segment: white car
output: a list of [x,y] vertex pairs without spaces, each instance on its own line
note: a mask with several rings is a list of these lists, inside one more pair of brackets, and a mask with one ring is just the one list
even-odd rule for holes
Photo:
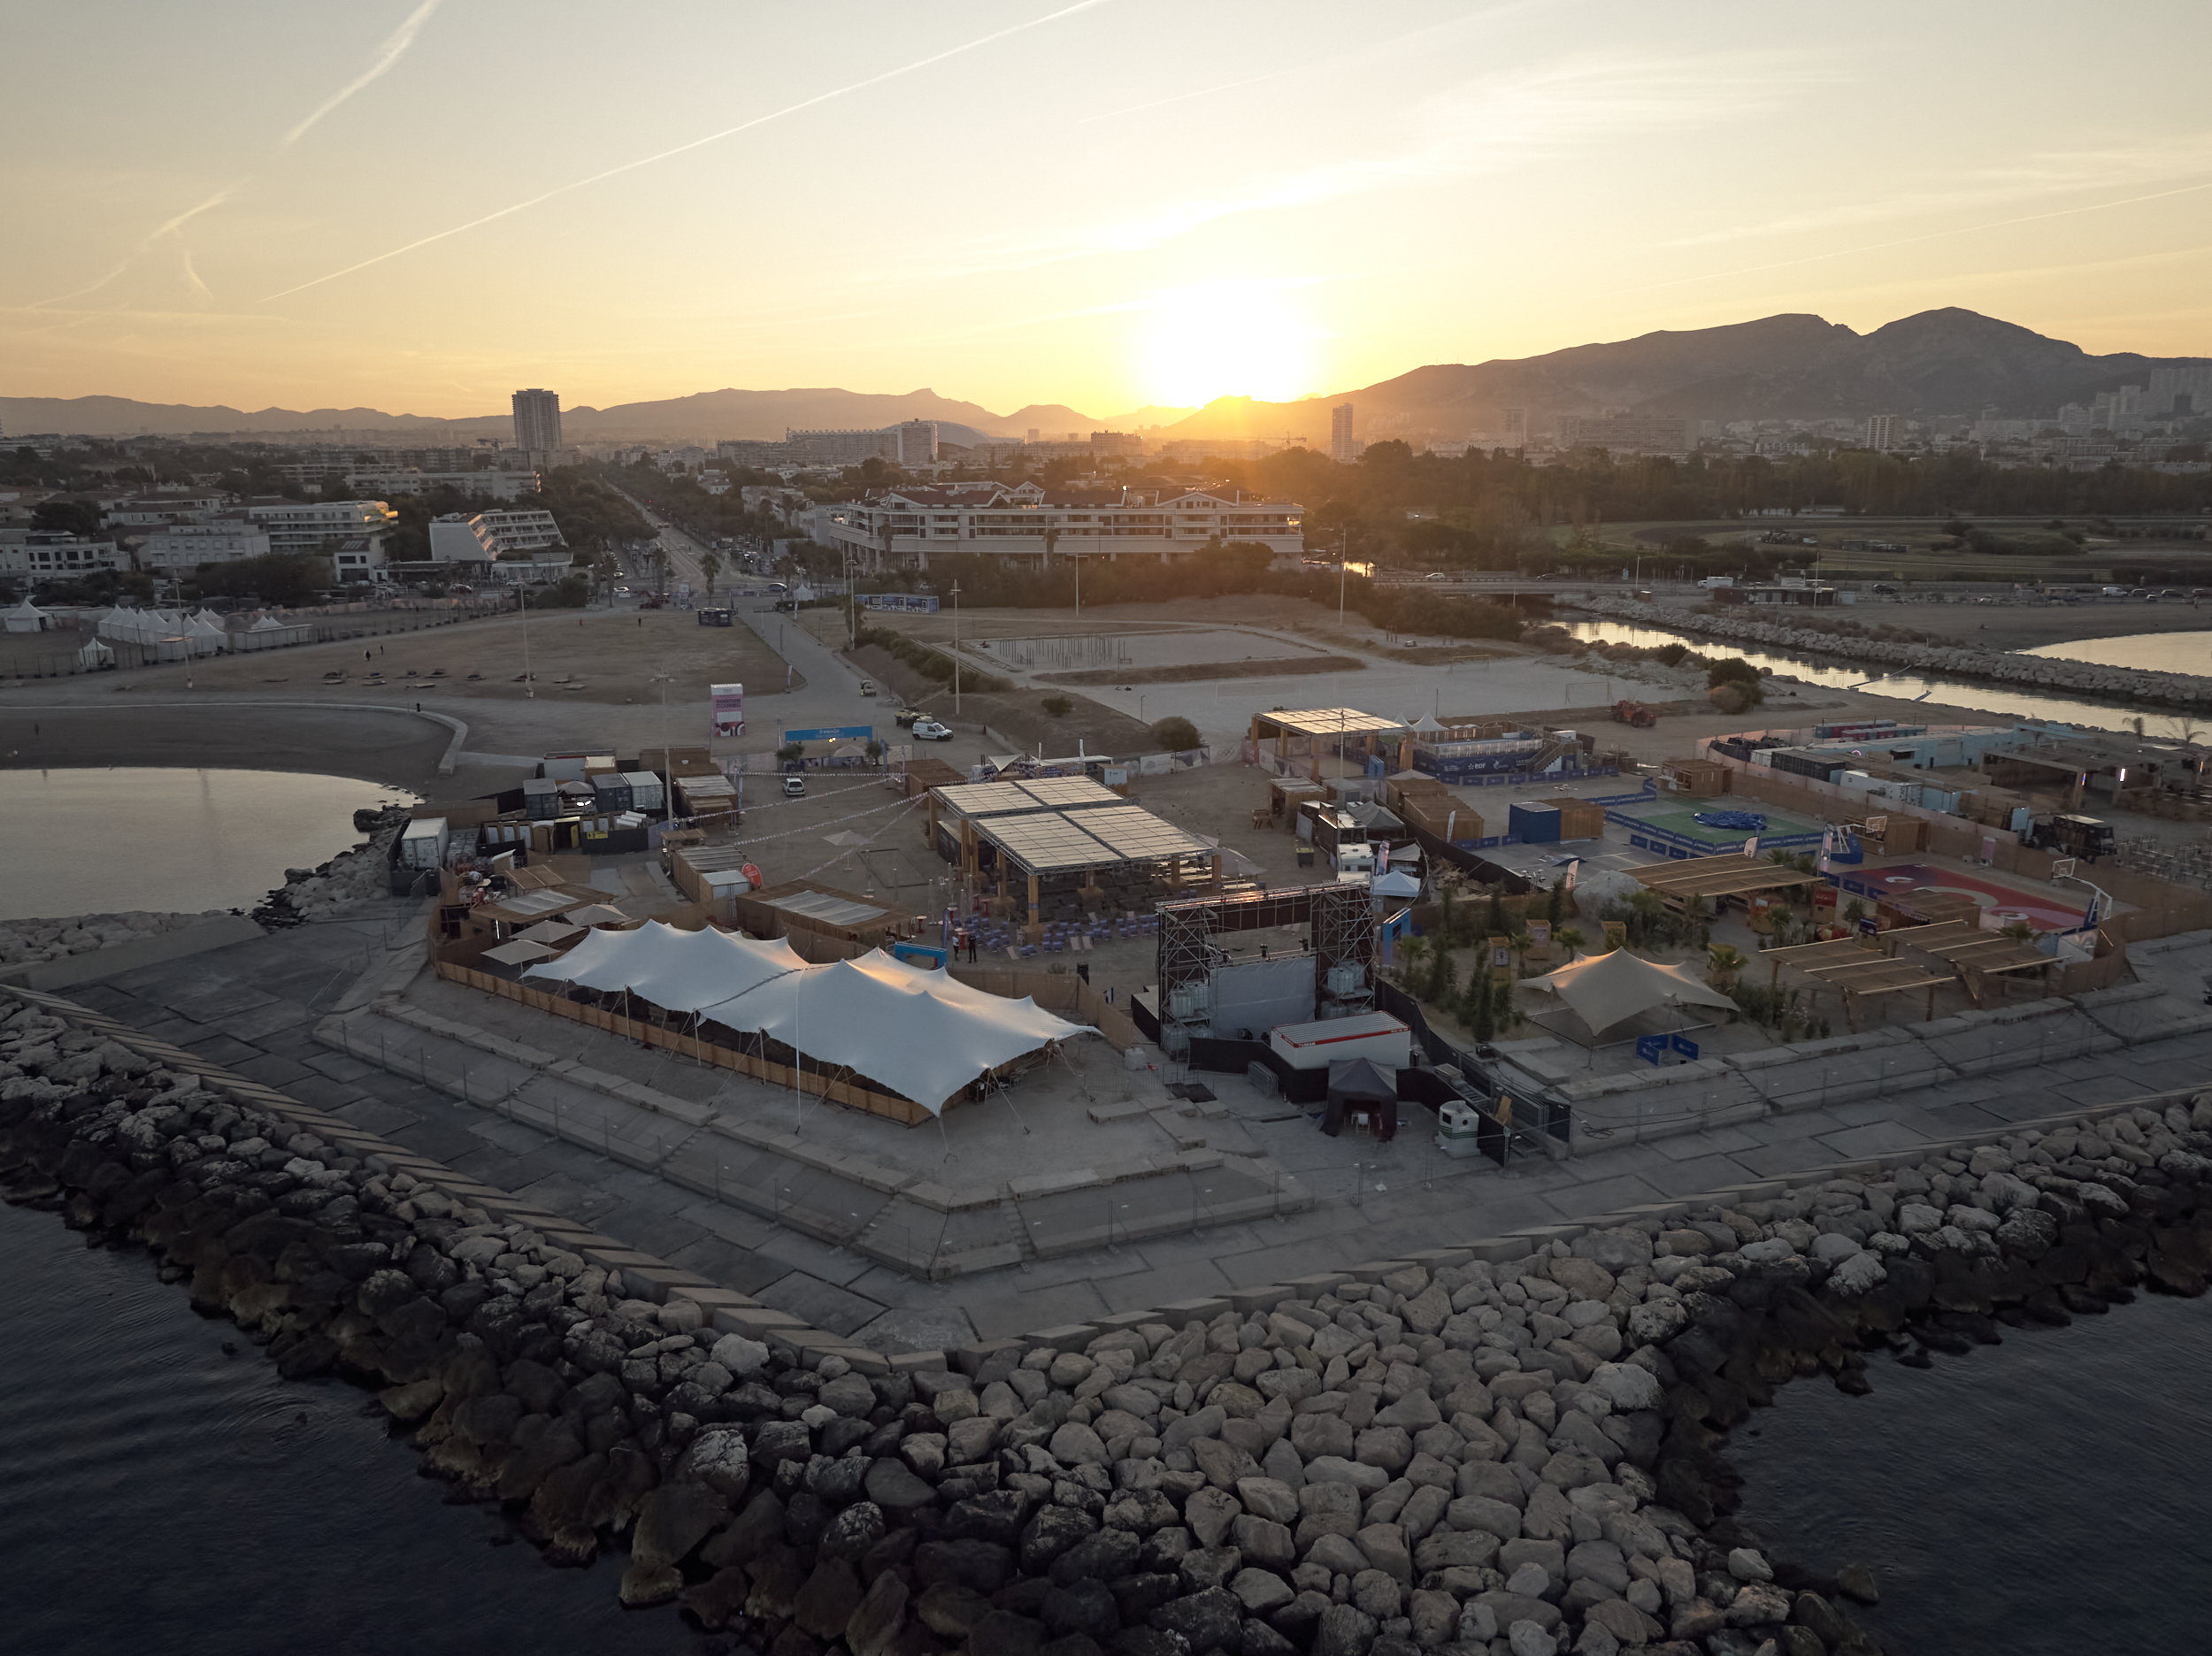
[[914,738],[920,740],[946,741],[953,740],[954,733],[950,729],[933,719],[917,720],[910,730]]

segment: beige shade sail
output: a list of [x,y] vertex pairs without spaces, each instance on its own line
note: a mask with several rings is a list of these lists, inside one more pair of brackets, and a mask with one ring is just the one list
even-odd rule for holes
[[1524,982],[1520,987],[1552,993],[1578,1014],[1594,1033],[1648,1010],[1665,1006],[1705,1006],[1733,1011],[1739,1009],[1728,996],[1703,982],[1691,968],[1664,965],[1643,960],[1624,948],[1575,962],[1549,974]]

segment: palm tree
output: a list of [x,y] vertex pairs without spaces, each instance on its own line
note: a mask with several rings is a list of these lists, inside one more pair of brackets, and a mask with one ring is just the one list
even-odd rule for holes
[[1732,946],[1720,944],[1708,947],[1709,966],[1707,980],[1711,985],[1724,992],[1730,988],[1745,962],[1740,952]]
[[1555,932],[1555,939],[1569,954],[1569,964],[1572,963],[1578,956],[1578,952],[1586,943],[1586,936],[1578,928],[1570,926],[1562,928]]
[[716,582],[724,567],[723,560],[714,552],[709,551],[702,556],[700,566],[706,583],[706,594],[710,602],[714,593]]
[[1517,975],[1525,976],[1525,956],[1528,950],[1533,947],[1533,939],[1530,933],[1524,929],[1517,931],[1508,939],[1509,946],[1516,954],[1518,969]]

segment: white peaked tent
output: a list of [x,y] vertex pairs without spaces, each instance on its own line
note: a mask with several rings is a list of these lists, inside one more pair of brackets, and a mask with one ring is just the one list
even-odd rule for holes
[[224,651],[227,643],[227,633],[219,623],[203,612],[186,618],[180,633],[188,640],[193,655],[199,656],[211,656]]
[[596,932],[560,958],[527,968],[523,976],[562,980],[603,991],[625,989],[654,1004],[775,1039],[825,1066],[842,1066],[941,1115],[945,1102],[984,1073],[1059,1040],[1097,1031],[1045,1013],[1030,1000],[1011,1000],[961,984],[944,972],[910,967],[876,950],[852,961],[810,966],[782,942],[757,942],[713,932],[687,932],[652,922],[634,932]]
[[49,625],[49,617],[27,597],[18,606],[4,612],[5,631],[12,632],[35,632],[46,630]]
[[92,671],[113,665],[115,658],[112,648],[96,638],[88,641],[76,652],[77,663],[81,670]]
[[1736,1011],[1733,1000],[1701,980],[1690,967],[1664,965],[1647,962],[1620,947],[1604,954],[1587,957],[1540,978],[1526,980],[1520,987],[1552,993],[1578,1014],[1594,1033],[1642,1013],[1663,1006],[1697,1005]]

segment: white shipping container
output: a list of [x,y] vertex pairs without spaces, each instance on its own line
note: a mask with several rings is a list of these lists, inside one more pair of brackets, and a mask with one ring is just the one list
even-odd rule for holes
[[449,830],[446,818],[431,818],[414,821],[403,831],[399,842],[400,864],[406,868],[418,870],[434,870],[442,866]]
[[1275,1052],[1296,1070],[1325,1069],[1333,1062],[1364,1057],[1392,1070],[1409,1066],[1412,1039],[1409,1025],[1385,1013],[1372,1012],[1302,1024],[1279,1025],[1269,1031],[1269,1040]]
[[624,773],[623,779],[628,783],[631,793],[631,807],[635,809],[650,811],[662,809],[664,799],[664,785],[657,774],[649,771]]

